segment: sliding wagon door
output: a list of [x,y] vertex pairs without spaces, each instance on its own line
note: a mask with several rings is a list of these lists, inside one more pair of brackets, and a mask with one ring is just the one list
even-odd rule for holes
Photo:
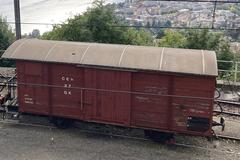
[[51,113],[56,116],[61,116],[71,118],[81,119],[83,112],[82,113],[83,107],[82,98],[81,98],[83,94],[81,89],[79,88],[83,86],[84,77],[83,76],[83,69],[70,65],[62,65],[52,64],[50,67],[51,79],[49,80],[51,85],[51,91],[50,89],[51,98],[50,103],[52,107],[51,108]]
[[116,71],[112,71],[96,69],[85,69],[85,85],[86,89],[84,93],[84,100],[85,98],[84,104],[86,111],[86,119],[96,121],[107,122],[111,123],[129,125],[130,123],[130,100],[131,95],[126,92],[121,91],[129,91],[130,87],[131,73],[127,72]]

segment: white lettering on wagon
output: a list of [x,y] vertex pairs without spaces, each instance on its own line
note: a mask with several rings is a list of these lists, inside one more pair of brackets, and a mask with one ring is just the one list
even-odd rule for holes
[[70,83],[74,81],[74,78],[66,76],[62,76],[61,79],[64,83],[63,85],[64,89],[63,94],[66,95],[72,95],[72,92],[71,90],[72,84]]
[[71,84],[64,84],[64,88],[71,88]]
[[24,97],[24,103],[27,104],[34,104],[34,102],[33,98],[32,98],[27,94],[25,94]]
[[61,79],[63,81],[68,81],[66,82],[73,81],[74,81],[74,78],[70,77],[68,77],[62,76]]

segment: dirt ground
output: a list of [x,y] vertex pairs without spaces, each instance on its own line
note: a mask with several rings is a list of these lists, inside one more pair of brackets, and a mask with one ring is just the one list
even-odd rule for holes
[[[126,132],[126,129],[110,127],[111,126],[82,123],[77,124],[83,129],[73,128],[66,130],[62,130],[52,127],[38,127],[10,124],[0,122],[0,160],[156,160],[209,160],[240,160],[240,143],[232,141],[220,140],[215,140],[214,142],[210,142],[203,138],[194,137],[176,136],[177,143],[198,146],[194,148],[179,146],[174,146],[156,143],[151,141],[136,140],[123,138],[118,138],[110,136],[105,136],[100,134],[83,132],[83,130],[89,127],[93,129],[103,129],[106,133],[110,131],[117,132]],[[142,131],[137,130],[128,132],[134,132],[140,136]]]
[[[221,127],[215,127],[214,129],[216,134],[226,135],[229,136],[233,137],[240,138],[240,120],[239,118],[235,119],[230,117],[225,116],[221,116],[222,117],[225,119],[225,128],[223,132],[222,133]],[[218,116],[213,118],[214,120],[219,122],[220,116]]]

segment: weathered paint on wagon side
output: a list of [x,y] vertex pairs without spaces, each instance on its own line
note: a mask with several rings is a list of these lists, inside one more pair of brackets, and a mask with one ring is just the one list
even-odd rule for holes
[[[59,64],[46,64],[24,61],[17,61],[17,67],[18,81],[19,87],[18,91],[20,108],[20,112],[57,116],[104,123],[108,123],[131,127],[137,127],[150,128],[185,133],[211,135],[211,125],[206,133],[198,132],[195,133],[188,130],[187,125],[187,121],[189,117],[198,117],[210,119],[209,123],[211,123],[213,102],[212,98],[214,94],[215,84],[215,78],[211,77],[186,76],[171,74],[160,74],[140,72],[130,72],[98,69],[92,68],[80,68],[73,65]],[[174,97],[174,95],[179,95],[189,97],[203,97],[207,99]]]
[[[18,93],[20,112],[63,117],[95,122],[119,125],[129,127],[145,128],[163,131],[181,133],[204,136],[212,136],[211,128],[213,109],[213,102],[215,87],[215,69],[210,72],[202,70],[202,66],[195,68],[194,72],[199,71],[199,74],[189,72],[181,73],[174,70],[174,63],[171,62],[173,66],[168,66],[172,71],[144,70],[143,65],[136,68],[136,64],[132,69],[128,58],[121,61],[128,67],[112,67],[108,64],[104,65],[99,64],[95,65],[78,65],[74,63],[59,63],[47,61],[34,60],[34,56],[30,59],[13,57],[17,59]],[[168,60],[177,61],[166,52],[165,56],[169,56]],[[14,55],[19,54],[10,48],[7,53],[15,52]],[[206,60],[209,64],[204,64],[207,70],[211,61]],[[29,49],[25,47],[21,52],[25,51],[30,53]],[[49,56],[53,56],[53,51],[48,51]],[[40,45],[43,50],[45,49],[45,45]],[[98,43],[99,50],[103,48]],[[109,54],[115,49],[109,49]],[[163,64],[168,65],[165,61],[162,61]],[[85,53],[85,57],[91,55]],[[150,59],[154,58],[150,56]]]

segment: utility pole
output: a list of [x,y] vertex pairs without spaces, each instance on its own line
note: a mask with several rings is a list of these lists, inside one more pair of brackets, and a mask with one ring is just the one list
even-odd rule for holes
[[212,23],[212,29],[214,29],[214,26],[216,14],[217,0],[215,0],[214,3],[213,15],[212,18],[213,16]]
[[15,18],[15,22],[16,34],[16,38],[17,40],[21,39],[21,26],[20,11],[20,4],[19,0],[14,0],[14,6]]

